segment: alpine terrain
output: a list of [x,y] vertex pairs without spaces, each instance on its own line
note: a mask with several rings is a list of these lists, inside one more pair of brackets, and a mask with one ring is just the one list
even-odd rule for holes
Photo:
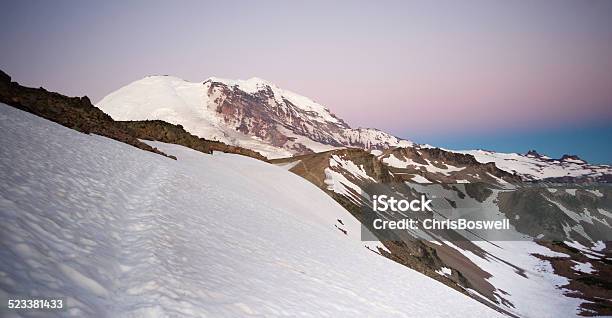
[[369,221],[361,211],[371,204],[372,196],[380,193],[382,184],[394,196],[415,197],[421,194],[442,199],[434,203],[440,219],[456,219],[458,211],[472,211],[468,216],[474,219],[509,220],[513,228],[499,237],[490,237],[488,233],[450,231],[442,234],[421,232],[388,237],[371,229],[387,248],[380,253],[446,284],[506,314],[527,317],[612,314],[610,254],[612,212],[611,189],[605,184],[612,180],[612,166],[590,164],[570,154],[556,160],[532,151],[525,154],[510,154],[481,150],[456,151],[416,144],[373,129],[353,129],[323,106],[307,98],[260,79],[230,80],[211,78],[197,84],[168,76],[150,76],[119,89],[101,100],[97,106],[118,121],[162,120],[181,125],[192,134],[257,151],[279,166],[305,178],[327,193],[367,226]]
[[[176,156],[176,160],[141,150],[108,138],[80,133],[0,103],[1,142],[3,149],[0,164],[4,179],[0,186],[0,210],[3,220],[0,224],[0,297],[4,302],[11,294],[65,298],[67,311],[47,311],[44,316],[121,317],[291,316],[296,314],[313,317],[330,316],[424,316],[447,317],[459,315],[499,316],[495,311],[423,275],[372,252],[380,243],[369,243],[370,250],[359,239],[359,222],[337,203],[310,183],[282,169],[255,159],[233,154],[208,155],[182,146],[152,142],[148,143]],[[333,227],[339,222],[349,232],[347,236]],[[22,316],[37,316],[36,312],[24,311]]]
[[[420,145],[371,128],[352,128],[322,105],[261,79],[231,80],[212,78],[195,84],[170,76],[151,76],[124,86],[93,106],[87,97],[69,97],[40,88],[25,88],[0,71],[0,142],[2,146],[0,196],[0,298],[3,302],[10,297],[63,297],[67,304],[65,311],[45,311],[47,315],[130,317],[170,316],[191,317],[217,316],[466,317],[562,317],[612,315],[612,187],[612,167],[605,165],[592,165],[571,154],[555,160],[532,151],[526,154],[508,154],[482,150],[451,150]],[[508,222],[509,230],[497,231],[459,229],[382,231],[373,227],[369,211],[375,196],[383,194],[405,199],[429,198],[434,211],[421,213],[417,218],[444,221],[459,218]],[[407,216],[391,210],[379,213],[381,219],[392,220]],[[34,317],[41,312],[17,311],[9,314]]]

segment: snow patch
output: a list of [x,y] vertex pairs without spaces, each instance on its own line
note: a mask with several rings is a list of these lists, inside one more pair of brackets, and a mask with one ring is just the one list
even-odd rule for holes
[[442,276],[451,276],[452,272],[451,268],[443,267],[439,270],[436,270],[436,274],[437,273]]
[[423,184],[432,183],[431,181],[424,177],[420,175],[416,175],[411,178],[412,181]]
[[587,274],[591,274],[595,272],[596,272],[591,263],[585,262],[587,263],[576,262],[578,261],[571,261],[576,264],[572,266],[572,268],[573,270]]

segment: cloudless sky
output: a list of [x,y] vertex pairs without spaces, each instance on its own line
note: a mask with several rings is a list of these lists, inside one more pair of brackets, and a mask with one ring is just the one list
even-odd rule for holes
[[40,86],[69,95],[88,95],[94,102],[124,85],[150,74],[169,74],[193,81],[201,81],[211,76],[240,79],[257,76],[322,103],[354,127],[375,127],[418,142],[453,148],[484,148],[503,151],[524,152],[532,148],[556,158],[564,153],[575,153],[592,162],[612,163],[612,0],[473,1],[133,1],[0,1],[1,41],[0,68],[24,85]]

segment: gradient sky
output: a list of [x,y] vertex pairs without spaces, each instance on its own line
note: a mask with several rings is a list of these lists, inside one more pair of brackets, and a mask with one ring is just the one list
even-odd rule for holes
[[532,148],[552,156],[574,152],[593,162],[612,163],[612,1],[577,0],[573,1],[330,1],[141,1],[0,1],[1,40],[0,68],[24,85],[40,86],[69,95],[88,95],[94,102],[123,85],[151,74],[169,74],[193,81],[201,81],[210,76],[244,79],[257,76],[309,97],[327,106],[352,126],[375,127],[418,142],[453,148],[481,148],[506,151],[524,152]]

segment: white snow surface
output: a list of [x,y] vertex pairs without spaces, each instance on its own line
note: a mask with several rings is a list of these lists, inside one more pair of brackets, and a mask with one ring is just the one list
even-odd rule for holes
[[595,272],[596,271],[593,267],[591,263],[588,262],[582,263],[583,262],[571,261],[576,264],[571,268],[577,271],[587,274],[591,274]]
[[426,164],[419,163],[409,158],[397,158],[394,154],[390,154],[389,156],[382,159],[383,163],[387,164],[389,166],[404,169],[410,166],[414,166],[416,170],[417,169],[422,170],[422,168],[431,173],[440,173],[448,177],[450,173],[464,170],[467,167],[457,167],[447,164],[440,164],[446,166],[446,168],[442,168],[438,167],[431,163],[428,159],[423,159],[428,163]]
[[410,179],[413,181],[417,183],[432,183],[431,181],[424,177],[420,175],[415,175]]
[[149,76],[129,84],[103,98],[95,105],[116,120],[162,120],[174,124],[181,124],[186,131],[197,136],[239,146],[259,152],[268,157],[288,157],[293,154],[286,150],[270,145],[255,137],[249,136],[229,127],[217,113],[215,100],[222,96],[208,95],[209,81],[207,86],[203,83],[189,82],[173,76]]
[[485,241],[474,241],[474,243],[487,252],[484,258],[466,250],[461,249],[452,243],[446,241],[445,243],[461,252],[480,268],[492,275],[488,281],[499,290],[503,290],[505,294],[499,295],[508,300],[514,305],[510,306],[502,305],[508,311],[522,317],[579,317],[579,307],[583,300],[566,296],[562,287],[570,282],[566,278],[555,274],[550,262],[540,259],[532,254],[556,257],[569,257],[565,254],[558,253],[531,241],[497,241],[492,244]]
[[[173,76],[149,76],[129,84],[111,93],[95,105],[116,120],[161,120],[183,126],[186,131],[202,138],[217,140],[228,144],[242,147],[256,151],[269,158],[291,157],[299,149],[304,147],[314,152],[320,152],[339,148],[330,144],[347,146],[362,145],[367,148],[388,147],[405,147],[414,145],[411,141],[403,140],[376,129],[351,129],[334,115],[324,106],[308,98],[281,88],[260,78],[253,78],[246,80],[232,80],[212,77],[202,82],[189,82]],[[254,135],[248,135],[238,130],[234,123],[227,123],[217,109],[228,97],[224,90],[217,89],[217,85],[223,85],[233,92],[243,92],[250,95],[265,91],[266,96],[272,95],[261,102],[287,115],[276,119],[284,123],[290,122],[295,113],[293,106],[301,110],[300,117],[306,125],[302,127],[310,133],[297,130],[291,131],[279,123],[275,128],[287,137],[288,141],[281,146],[276,146],[270,141],[263,140]],[[325,144],[315,137],[322,135],[334,140]],[[325,131],[326,124],[337,128],[337,131]],[[236,116],[249,116],[242,114]]]
[[327,186],[327,190],[329,190],[342,195],[348,198],[358,205],[362,204],[365,199],[369,200],[369,195],[364,191],[357,185],[346,178],[344,174],[333,170],[329,168],[325,168],[324,172],[325,172],[326,179],[324,181]]
[[449,151],[473,155],[478,162],[483,163],[494,162],[499,169],[512,173],[516,173],[529,180],[537,180],[547,178],[588,176],[593,177],[597,177],[606,174],[612,174],[612,168],[608,165],[589,165],[580,160],[566,160],[562,161],[556,160],[546,160],[547,157],[542,158],[514,153],[504,153],[482,150],[468,150],[460,151],[446,150]]
[[355,178],[368,180],[375,181],[372,177],[368,175],[363,166],[364,165],[357,166],[354,162],[350,160],[346,160],[337,155],[333,155],[330,159],[329,166],[333,168],[333,167],[337,167],[341,169],[345,170],[355,177]]
[[[17,296],[62,297],[67,301],[67,311],[45,312],[45,316],[112,317],[296,316],[443,317],[471,316],[495,317],[498,313],[434,280],[387,259],[365,248],[364,242],[354,239],[356,220],[329,197],[313,185],[281,168],[243,156],[224,154],[206,155],[180,146],[151,143],[178,157],[177,161],[99,136],[82,134],[0,103],[1,150],[0,215],[0,299]],[[346,223],[347,236],[334,227],[337,217]],[[22,311],[25,316],[37,313]]]
[[440,270],[436,270],[436,274],[437,273],[442,276],[450,276],[452,274],[452,270],[451,269],[446,267],[442,267]]

